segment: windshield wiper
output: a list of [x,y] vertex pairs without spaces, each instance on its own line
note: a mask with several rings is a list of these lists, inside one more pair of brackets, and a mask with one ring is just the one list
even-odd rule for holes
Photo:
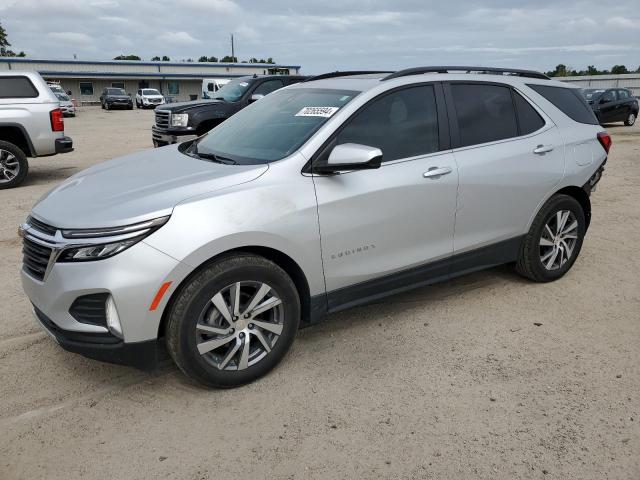
[[195,153],[199,158],[209,160],[217,163],[229,165],[237,165],[237,162],[231,159],[224,157],[211,153]]
[[188,148],[184,150],[184,153],[188,155],[196,158],[208,160],[217,163],[229,165],[237,165],[237,162],[229,158],[217,155],[213,153],[202,153],[198,151],[197,147],[197,143],[195,140]]
[[222,100],[226,102],[227,100],[223,97],[213,97],[213,99],[218,100]]

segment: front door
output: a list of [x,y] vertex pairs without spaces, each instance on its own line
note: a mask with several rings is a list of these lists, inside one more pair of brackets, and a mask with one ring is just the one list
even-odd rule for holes
[[[446,259],[451,256],[453,248],[453,229],[458,181],[457,167],[450,151],[441,148],[434,84],[426,84],[393,91],[373,100],[346,122],[320,157],[328,155],[333,146],[346,143],[354,143],[380,148],[383,153],[383,164],[379,169],[356,171],[330,176],[314,175],[317,198],[324,270],[330,311],[428,278],[429,265],[434,265],[433,276],[446,273],[448,264]],[[442,175],[430,175],[430,170],[441,168]]]

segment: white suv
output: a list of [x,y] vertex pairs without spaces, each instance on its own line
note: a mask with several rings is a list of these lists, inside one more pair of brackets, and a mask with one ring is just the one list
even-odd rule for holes
[[388,73],[348,72],[327,74],[278,90],[237,113],[198,139],[105,162],[71,177],[38,202],[21,230],[24,240],[23,286],[41,323],[64,348],[103,360],[146,367],[154,365],[160,340],[184,373],[209,386],[236,386],[253,380],[273,368],[287,352],[300,325],[309,325],[334,312],[419,286],[505,263],[514,263],[517,272],[536,282],[560,279],[576,261],[591,218],[590,195],[601,176],[611,141],[578,90],[533,71],[433,66]]
[[137,90],[135,98],[136,108],[147,108],[149,107],[154,108],[165,103],[165,99],[163,95],[156,89],[145,88]]

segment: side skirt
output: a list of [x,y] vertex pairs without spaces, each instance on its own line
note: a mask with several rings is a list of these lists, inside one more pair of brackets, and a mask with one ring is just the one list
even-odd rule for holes
[[346,287],[331,291],[326,294],[317,295],[311,298],[311,311],[307,325],[319,322],[329,313],[333,313],[364,304],[392,295],[424,286],[437,283],[470,273],[503,264],[517,261],[524,235],[473,250],[458,254],[451,257]]

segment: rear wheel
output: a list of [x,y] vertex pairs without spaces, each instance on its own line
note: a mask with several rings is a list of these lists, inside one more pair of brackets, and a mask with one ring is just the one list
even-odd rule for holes
[[26,177],[28,172],[28,164],[26,156],[22,150],[12,143],[0,141],[0,189],[6,189],[15,187],[22,183]]
[[522,275],[537,282],[547,282],[555,280],[563,276],[572,266],[580,251],[586,230],[585,215],[580,203],[572,197],[560,194],[553,197],[544,205],[536,217],[529,232],[525,238],[516,267],[517,271]]
[[631,112],[625,120],[624,123],[627,126],[633,126],[635,123],[637,116],[637,114],[632,112]]
[[181,288],[169,313],[166,336],[168,350],[179,368],[190,377],[205,385],[216,387],[233,387],[248,383],[264,375],[277,365],[285,355],[293,341],[299,325],[300,301],[295,286],[288,275],[280,267],[261,257],[248,254],[240,254],[236,256],[224,258],[200,271]]

